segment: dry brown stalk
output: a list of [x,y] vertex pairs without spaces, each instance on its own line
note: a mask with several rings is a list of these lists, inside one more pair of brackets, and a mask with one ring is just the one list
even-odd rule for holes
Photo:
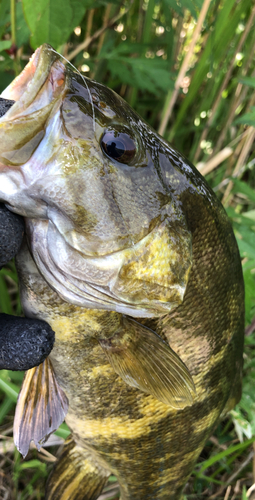
[[88,13],[87,24],[86,28],[86,32],[84,41],[91,36],[91,33],[93,24],[93,20],[95,9],[90,9]]
[[[235,113],[237,109],[240,105],[245,99],[249,90],[249,86],[238,83],[237,87],[236,92],[233,99],[233,104],[230,109],[229,111],[229,115],[227,121],[222,130],[221,134],[220,134],[214,150],[214,152],[220,149],[224,141],[229,128],[235,116]],[[254,56],[254,52],[251,52],[250,60],[249,62],[251,63]],[[251,77],[255,77],[255,70],[251,73]]]
[[212,158],[205,163],[201,162],[196,165],[196,167],[201,173],[204,176],[211,172],[212,171],[217,167],[225,160],[230,156],[233,154],[233,149],[227,146],[218,153]]
[[[108,25],[109,21],[109,19],[112,7],[112,4],[108,3],[110,4],[107,4],[103,18],[103,27],[105,27]],[[103,31],[99,38],[97,48],[97,54],[99,54],[103,45],[103,44],[105,37],[106,31]]]
[[162,118],[159,128],[159,134],[163,135],[167,126],[170,117],[179,92],[180,86],[186,73],[189,68],[191,60],[192,59],[195,46],[200,35],[203,24],[205,18],[210,5],[211,0],[204,0],[204,2],[198,19],[197,24],[192,37],[187,54],[186,55],[181,66],[177,79],[175,83],[175,88],[173,92],[168,106]]
[[222,98],[222,93],[226,88],[228,84],[232,74],[234,67],[237,53],[240,52],[247,37],[250,32],[255,16],[255,5],[254,5],[247,23],[234,54],[234,55],[229,65],[229,67],[224,79],[219,90],[211,111],[211,114],[206,123],[205,128],[202,134],[196,151],[194,157],[195,163],[198,159],[200,154],[201,148],[201,142],[206,139],[209,131],[209,129],[214,120],[216,112]]
[[226,450],[227,449],[227,445],[225,444],[220,444],[218,439],[214,436],[211,436],[209,440],[211,442],[220,449],[222,450]]
[[140,0],[139,3],[138,21],[137,34],[137,42],[140,42],[142,38],[143,30],[143,19],[144,15],[143,4],[144,3],[143,0]]
[[[239,156],[236,166],[233,172],[233,177],[237,177],[242,168],[245,163],[248,156],[253,143],[255,139],[255,130],[253,127],[249,127],[248,132],[246,136],[244,144]],[[231,191],[233,187],[233,183],[234,182],[230,181],[225,191],[222,201],[223,206],[228,206],[230,202],[230,200],[229,196]]]
[[[63,444],[64,440],[61,438],[53,435],[45,445],[40,450],[40,454],[45,455],[43,456],[47,457],[47,461],[55,462],[57,459],[50,452],[45,449],[46,446],[58,446],[62,444]],[[13,453],[15,449],[15,445],[13,441],[13,438],[7,438],[6,436],[2,436],[2,438],[0,442],[0,454],[10,453],[11,452]],[[30,445],[30,449],[37,449],[33,442],[31,442]]]
[[57,458],[45,449],[41,447],[40,452],[38,452],[38,456],[44,459],[48,462],[55,463],[57,460]]
[[252,450],[244,461],[243,460],[237,469],[229,478],[223,486],[219,488],[219,489],[215,494],[211,496],[209,500],[212,500],[218,498],[223,493],[226,486],[230,485],[245,467],[250,463],[254,456],[254,450]]
[[93,41],[101,36],[104,31],[105,31],[112,26],[122,17],[127,13],[130,8],[132,2],[131,2],[128,8],[120,12],[109,21],[109,23],[105,26],[103,26],[95,32],[95,33],[80,44],[71,52],[69,54],[67,57],[67,60],[71,61],[79,52],[83,51],[88,48],[88,47]]
[[251,493],[255,491],[255,484],[254,484],[247,490],[246,494],[247,498],[249,498],[251,494]]
[[253,442],[254,457],[253,458],[253,478],[254,490],[255,488],[255,442]]
[[[213,170],[225,160],[231,156],[231,164],[228,169],[228,172],[232,172],[232,167],[236,162],[241,151],[244,143],[249,132],[248,128],[247,130],[242,133],[234,139],[221,151],[213,157],[206,162],[200,162],[195,166],[204,176]],[[228,179],[225,177],[221,184],[224,185],[228,183]],[[235,151],[234,149],[234,145],[237,144]],[[226,174],[229,175],[229,173]]]
[[184,18],[183,18],[180,16],[178,16],[175,31],[175,40],[176,38],[175,48],[173,56],[174,65],[178,63],[178,55],[179,55],[181,50],[181,46],[184,42],[182,40],[181,33],[184,28],[183,26],[184,24]]
[[[254,317],[250,325],[248,325],[245,329],[245,335],[248,336],[252,334],[255,330],[255,317]],[[254,464],[254,468],[253,472],[254,476],[254,484],[255,482],[255,462]],[[255,447],[255,442],[254,445]]]
[[234,494],[232,498],[231,496],[231,500],[233,500],[237,497],[235,496],[241,493],[240,485],[241,487],[241,481],[239,480],[238,479],[234,488]]
[[229,485],[226,491],[224,498],[224,500],[228,500],[229,497],[231,492],[231,486]]

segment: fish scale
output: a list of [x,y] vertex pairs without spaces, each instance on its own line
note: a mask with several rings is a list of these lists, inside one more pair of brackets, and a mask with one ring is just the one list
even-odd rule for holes
[[[120,484],[121,500],[181,500],[183,489],[205,443],[221,416],[231,409],[240,399],[244,324],[244,290],[240,258],[233,231],[223,208],[206,182],[191,164],[151,129],[122,99],[109,89],[64,68],[48,45],[38,49],[22,75],[3,93],[3,97],[17,101],[0,121],[0,200],[25,217],[27,237],[17,257],[17,266],[21,287],[21,299],[25,315],[46,320],[55,332],[56,340],[50,356],[40,368],[30,370],[24,380],[15,415],[14,436],[17,447],[25,455],[33,438],[38,448],[65,417],[72,434],[48,479],[46,500],[96,500],[112,472]],[[38,147],[30,144],[34,116],[37,121],[37,129],[45,131]],[[114,149],[125,133],[134,150],[122,149]],[[23,96],[24,82],[29,82],[34,98]],[[110,156],[102,145],[105,138],[112,137]],[[15,134],[15,123],[19,132],[22,123],[22,149]],[[27,146],[24,116],[30,115]],[[15,153],[10,151],[13,137]],[[25,144],[26,162],[22,162]],[[93,112],[89,92],[93,97]]]

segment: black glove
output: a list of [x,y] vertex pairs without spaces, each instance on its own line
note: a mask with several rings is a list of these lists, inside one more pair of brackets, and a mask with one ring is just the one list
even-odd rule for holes
[[0,117],[3,116],[14,103],[16,101],[10,100],[8,100],[0,97]]
[[[55,338],[55,334],[49,325],[45,321],[39,320],[12,316],[4,314],[0,314],[0,369],[21,370],[27,370],[42,363],[52,350]],[[24,232],[24,223],[22,217],[11,212],[2,204],[0,204],[0,268],[13,258],[18,251],[21,245]]]
[[5,314],[0,314],[0,369],[21,370],[27,370],[41,364],[51,351],[54,345],[55,335],[50,326],[45,322],[41,320],[27,318],[17,317]]

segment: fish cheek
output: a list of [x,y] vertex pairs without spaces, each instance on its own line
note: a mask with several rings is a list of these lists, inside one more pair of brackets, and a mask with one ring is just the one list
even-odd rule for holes
[[168,312],[173,308],[178,306],[183,300],[192,263],[192,248],[191,233],[184,227],[175,225],[168,222],[164,222],[145,238],[145,243],[137,248],[122,265],[115,283],[114,292],[120,297],[130,303],[140,304],[153,311],[155,315]]
[[89,233],[93,232],[98,222],[98,219],[95,214],[82,206],[74,203],[75,213],[75,226],[84,232]]

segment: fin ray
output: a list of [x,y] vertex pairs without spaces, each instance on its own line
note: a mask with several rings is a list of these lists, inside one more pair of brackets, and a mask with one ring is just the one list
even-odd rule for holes
[[186,366],[177,354],[173,351],[169,345],[165,342],[153,331],[141,324],[129,318],[123,318],[123,329],[119,331],[110,339],[100,339],[99,342],[106,354],[110,363],[118,375],[128,384],[154,396],[159,400],[177,409],[179,409],[192,404],[195,387],[191,376]]
[[47,439],[51,433],[55,431],[63,421],[68,409],[68,400],[65,394],[57,382],[52,365],[48,357],[44,362],[37,367],[31,369],[26,372],[19,396],[16,408],[14,422],[14,441],[17,448],[24,457],[27,455],[30,442],[32,439],[39,450],[42,445]]

